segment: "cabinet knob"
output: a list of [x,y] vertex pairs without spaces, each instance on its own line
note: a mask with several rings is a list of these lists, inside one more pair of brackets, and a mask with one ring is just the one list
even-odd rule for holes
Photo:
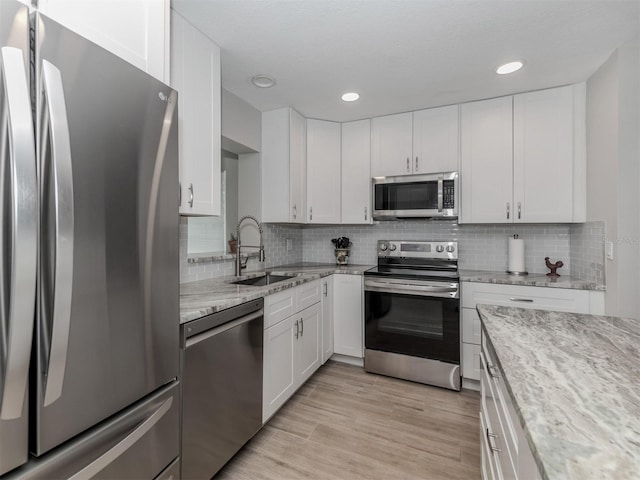
[[415,172],[418,172],[419,170],[419,163],[418,156],[416,156],[415,161]]
[[411,158],[407,157],[407,172],[410,173],[410,159]]
[[194,199],[194,190],[192,182],[189,187],[190,195],[189,206],[192,207],[193,207]]
[[367,208],[365,205],[364,210],[364,219],[366,222],[368,215]]
[[297,215],[297,209],[296,205],[293,205],[292,213],[293,217],[293,219],[296,219]]
[[521,202],[518,202],[518,219],[521,219]]
[[311,221],[313,218],[312,207],[310,207],[309,210],[309,220]]
[[506,215],[507,219],[510,219],[510,204],[508,201],[506,204]]

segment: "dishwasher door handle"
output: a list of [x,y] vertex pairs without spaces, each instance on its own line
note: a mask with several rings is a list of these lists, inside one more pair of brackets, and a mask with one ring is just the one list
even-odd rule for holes
[[250,314],[216,327],[186,339],[185,346],[188,348],[219,334],[243,324],[250,322],[263,316],[264,314],[262,309],[254,313]]

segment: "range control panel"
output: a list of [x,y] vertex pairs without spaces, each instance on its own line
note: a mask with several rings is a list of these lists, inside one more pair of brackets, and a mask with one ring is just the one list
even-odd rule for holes
[[441,241],[435,242],[417,241],[378,240],[378,257],[420,258],[437,259],[447,259],[458,260],[458,246],[457,242],[447,242]]

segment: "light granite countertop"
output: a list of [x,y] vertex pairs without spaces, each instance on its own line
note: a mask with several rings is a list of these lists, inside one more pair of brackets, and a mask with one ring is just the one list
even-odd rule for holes
[[460,281],[486,283],[529,286],[571,289],[605,291],[605,286],[603,285],[585,281],[569,276],[549,277],[544,274],[512,275],[502,272],[471,270],[462,269],[459,271],[460,277]]
[[489,341],[494,350],[508,390],[542,477],[548,480],[585,480],[606,479],[627,480],[640,479],[640,323],[635,320],[621,318],[482,305],[478,305],[477,309]]
[[267,269],[268,272],[281,275],[293,275],[294,278],[266,286],[248,286],[231,284],[232,281],[264,275],[265,271],[254,271],[240,277],[230,276],[221,277],[185,283],[180,285],[180,324],[253,300],[326,276],[337,273],[342,274],[360,274],[373,267],[369,265],[354,265],[340,266],[333,264],[324,264],[305,262],[280,266]]

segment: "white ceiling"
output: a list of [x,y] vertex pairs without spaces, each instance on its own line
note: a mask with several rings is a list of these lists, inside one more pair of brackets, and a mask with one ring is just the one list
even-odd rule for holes
[[[222,86],[262,111],[291,105],[306,117],[345,121],[468,101],[577,82],[587,79],[617,47],[638,33],[640,1],[596,0],[199,0],[172,0],[172,6],[222,48]],[[515,59],[524,59],[526,67],[513,75],[497,76],[494,72],[497,65]],[[269,74],[276,78],[277,86],[260,90],[249,82],[254,74]],[[342,103],[340,94],[355,90],[362,96],[358,102]]]

